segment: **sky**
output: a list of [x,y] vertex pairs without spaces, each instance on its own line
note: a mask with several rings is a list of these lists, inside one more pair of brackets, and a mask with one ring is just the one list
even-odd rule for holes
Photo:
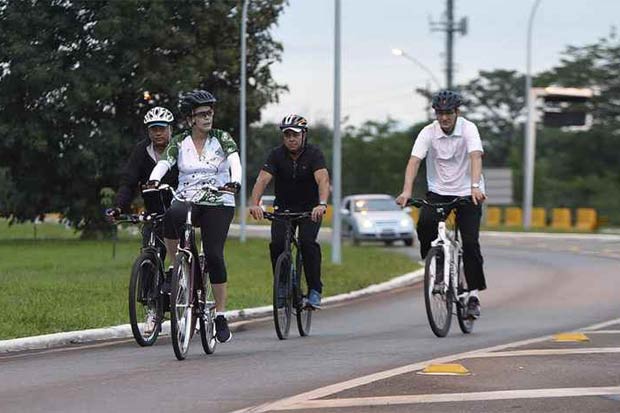
[[[368,120],[383,121],[389,118],[396,119],[403,128],[426,119],[426,100],[414,92],[416,88],[436,87],[428,73],[407,58],[391,54],[392,48],[400,48],[427,68],[441,84],[445,87],[445,32],[431,32],[430,22],[444,19],[446,0],[341,0],[341,98],[343,126],[358,126]],[[310,124],[321,122],[333,125],[334,51],[334,0],[290,0],[271,34],[283,44],[282,62],[272,66],[272,74],[277,83],[288,85],[289,91],[281,95],[279,103],[267,106],[262,113],[262,122],[279,122],[286,113],[298,113],[308,118]],[[457,22],[463,17],[468,18],[468,33],[464,36],[455,33],[454,52],[454,84],[465,83],[474,78],[480,70],[508,69],[526,72],[526,37],[527,23],[534,0],[454,0],[454,17]],[[533,74],[559,65],[563,50],[569,45],[580,46],[590,44],[607,35],[620,23],[620,0],[541,0],[534,19],[532,64]]]

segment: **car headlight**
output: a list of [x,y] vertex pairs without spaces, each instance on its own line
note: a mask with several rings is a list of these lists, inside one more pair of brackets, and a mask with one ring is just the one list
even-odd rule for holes
[[361,219],[361,224],[363,228],[368,229],[372,228],[373,227],[373,223],[372,221],[367,219],[363,219],[362,221]]
[[402,218],[400,221],[400,226],[406,228],[410,226],[411,224],[411,223],[410,219],[406,218]]

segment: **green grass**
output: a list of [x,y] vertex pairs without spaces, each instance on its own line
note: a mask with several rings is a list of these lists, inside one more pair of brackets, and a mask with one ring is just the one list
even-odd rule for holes
[[[6,339],[57,332],[86,329],[128,323],[127,287],[132,263],[140,250],[137,238],[118,241],[116,249],[116,257],[112,258],[112,241],[79,241],[73,230],[59,229],[52,224],[40,224],[37,240],[33,240],[25,225],[0,230],[0,286],[0,304],[4,311],[0,323],[0,339]],[[330,263],[331,249],[327,245],[323,247],[323,279],[325,296],[353,290],[386,280],[419,267],[404,255],[391,253],[376,247],[361,247],[343,246],[343,265],[335,266]],[[250,240],[242,245],[236,239],[229,239],[225,251],[229,276],[229,310],[271,304],[271,277],[268,253],[268,240]],[[18,239],[21,235],[31,239]]]

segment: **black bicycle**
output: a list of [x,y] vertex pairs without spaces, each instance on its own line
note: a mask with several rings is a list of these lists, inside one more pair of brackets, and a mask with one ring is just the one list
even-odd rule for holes
[[469,315],[467,311],[467,305],[468,291],[464,274],[462,255],[462,247],[459,237],[458,223],[455,223],[454,232],[446,229],[446,220],[452,209],[463,203],[471,203],[471,199],[467,197],[457,197],[453,201],[445,203],[430,203],[423,199],[410,199],[407,204],[412,206],[433,208],[439,217],[437,238],[431,242],[431,247],[425,259],[424,292],[427,317],[431,328],[434,334],[439,337],[445,337],[449,331],[454,307],[456,307],[456,314],[461,331],[466,334],[470,333],[473,329],[475,318]]
[[294,213],[290,212],[264,212],[264,217],[272,221],[277,220],[286,223],[285,248],[276,261],[273,283],[273,316],[276,332],[279,339],[283,340],[287,338],[289,333],[293,311],[295,312],[299,334],[306,337],[310,332],[313,308],[307,305],[308,283],[303,270],[303,259],[298,238],[293,227],[294,222],[298,220],[311,217],[311,212]]
[[182,199],[175,196],[177,200],[184,202],[187,207],[186,221],[183,226],[181,242],[175,258],[172,281],[172,292],[170,301],[171,313],[171,334],[174,353],[178,360],[185,359],[189,349],[190,342],[198,321],[203,349],[207,355],[214,353],[217,342],[215,336],[215,321],[216,305],[208,272],[208,265],[201,241],[199,244],[201,252],[198,252],[195,230],[191,218],[194,199],[199,199],[206,195],[216,197],[225,193],[233,193],[220,188],[206,186],[197,191],[192,199]]
[[165,312],[169,310],[169,296],[163,289],[165,277],[164,261],[165,255],[165,249],[163,241],[159,235],[162,231],[164,212],[171,196],[171,188],[166,185],[156,189],[147,189],[143,191],[143,198],[149,207],[148,211],[140,214],[127,214],[119,215],[114,223],[128,223],[143,226],[143,231],[148,228],[148,239],[145,239],[140,254],[133,263],[130,278],[128,296],[130,323],[133,335],[137,343],[141,346],[150,346],[155,343],[160,333],[165,316]]

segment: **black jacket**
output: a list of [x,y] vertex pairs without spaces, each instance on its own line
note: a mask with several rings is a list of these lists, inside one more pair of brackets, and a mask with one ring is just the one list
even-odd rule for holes
[[[141,186],[146,183],[156,163],[147,152],[147,148],[151,143],[150,139],[146,138],[138,143],[134,148],[129,159],[122,172],[120,186],[116,198],[116,206],[120,208],[123,212],[128,212],[137,191],[139,191]],[[169,185],[175,189],[178,184],[178,169],[176,165],[162,178],[161,182]]]

